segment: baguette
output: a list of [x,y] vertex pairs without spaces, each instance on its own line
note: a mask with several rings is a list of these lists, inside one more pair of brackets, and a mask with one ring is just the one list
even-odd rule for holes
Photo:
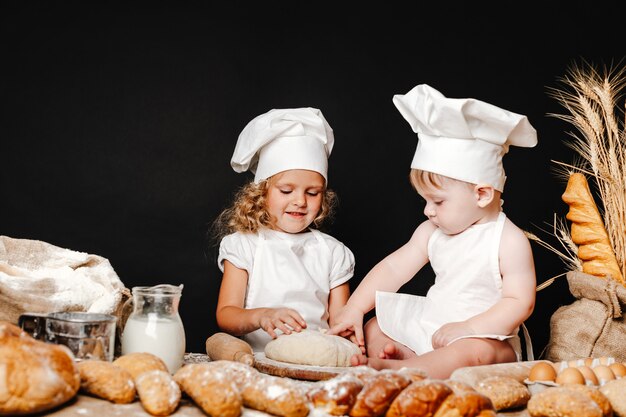
[[583,272],[598,277],[605,278],[607,275],[623,285],[626,284],[599,211],[596,205],[585,176],[580,173],[572,173],[569,178],[565,192],[562,196],[562,200],[569,205],[569,210],[565,218],[571,221],[571,239],[578,247],[577,257],[581,260]]

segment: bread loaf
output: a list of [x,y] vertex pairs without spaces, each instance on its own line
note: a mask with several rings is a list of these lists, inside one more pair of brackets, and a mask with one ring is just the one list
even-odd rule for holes
[[562,197],[563,201],[570,206],[566,218],[571,221],[571,239],[578,247],[578,257],[582,263],[582,269],[585,273],[603,278],[609,275],[615,280],[623,285],[626,284],[615,256],[614,250],[612,246],[599,211],[596,205],[585,176],[580,173],[572,173],[569,178],[566,189]]
[[54,408],[66,402],[75,396],[80,386],[80,376],[74,361],[74,357],[70,350],[65,346],[46,343],[37,340],[12,323],[5,321],[0,321],[0,415],[14,415],[41,412]]

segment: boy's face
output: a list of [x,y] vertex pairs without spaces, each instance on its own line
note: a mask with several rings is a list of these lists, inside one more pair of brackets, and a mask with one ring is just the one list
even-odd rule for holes
[[289,233],[299,233],[308,227],[318,215],[321,207],[325,181],[323,176],[318,172],[306,170],[288,170],[275,175],[271,178],[267,196],[267,211],[275,220],[274,229]]
[[443,178],[440,190],[432,187],[418,191],[420,195],[425,201],[424,213],[432,223],[442,230],[445,234],[452,235],[460,233],[481,220],[483,213],[478,204],[478,196],[474,189],[474,185],[468,183],[447,178]]

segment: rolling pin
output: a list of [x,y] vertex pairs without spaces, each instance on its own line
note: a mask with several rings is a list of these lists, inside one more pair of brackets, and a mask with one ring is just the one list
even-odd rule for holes
[[206,341],[206,350],[207,354],[212,361],[217,360],[228,360],[243,363],[250,366],[254,366],[254,355],[251,346],[243,340],[224,332],[217,332],[210,336]]

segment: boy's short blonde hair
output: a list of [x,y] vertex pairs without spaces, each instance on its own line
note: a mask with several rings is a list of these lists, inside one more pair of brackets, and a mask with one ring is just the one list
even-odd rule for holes
[[[213,225],[214,234],[218,241],[225,236],[234,232],[251,233],[256,233],[260,228],[264,227],[271,228],[275,223],[276,219],[271,216],[266,208],[266,201],[271,179],[271,177],[258,183],[250,182],[246,184],[237,191],[234,197],[232,205],[220,213]],[[311,226],[319,229],[324,221],[332,217],[337,200],[336,193],[329,189],[325,189],[322,193],[322,202],[320,211]]]
[[456,181],[467,184],[467,186],[472,188],[476,185],[465,181],[458,180],[428,171],[417,169],[411,169],[410,176],[410,183],[417,192],[435,189],[440,190],[444,187],[444,183],[448,181]]

